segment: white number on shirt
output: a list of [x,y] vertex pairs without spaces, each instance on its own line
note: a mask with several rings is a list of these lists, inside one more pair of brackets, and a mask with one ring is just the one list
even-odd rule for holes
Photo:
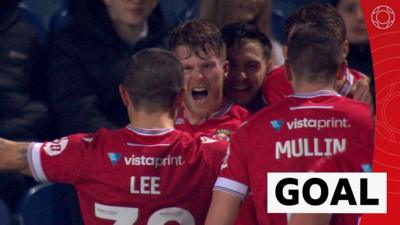
[[[111,220],[115,221],[114,225],[133,225],[137,221],[139,212],[138,208],[123,207],[119,207],[106,205],[95,203],[95,214],[97,218],[103,218],[101,219]],[[194,218],[190,212],[184,209],[176,207],[171,207],[167,208],[164,208],[157,211],[152,214],[149,219],[147,225],[163,225],[169,221],[175,221],[182,225],[195,225],[195,221]]]

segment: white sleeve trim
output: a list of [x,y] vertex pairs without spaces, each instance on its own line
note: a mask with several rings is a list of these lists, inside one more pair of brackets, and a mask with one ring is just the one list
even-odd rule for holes
[[229,194],[234,195],[242,199],[244,199],[248,192],[248,186],[234,180],[229,179],[224,177],[218,177],[216,182],[215,182],[213,190],[221,191]]
[[33,176],[37,182],[47,182],[48,180],[44,173],[43,168],[41,162],[40,151],[43,144],[44,143],[34,143],[29,146],[28,155],[28,160],[30,169],[32,172]]

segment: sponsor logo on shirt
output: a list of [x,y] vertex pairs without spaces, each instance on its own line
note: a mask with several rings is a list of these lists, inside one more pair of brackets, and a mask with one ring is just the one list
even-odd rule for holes
[[176,156],[166,155],[168,156],[162,158],[160,157],[155,157],[137,156],[132,154],[130,157],[124,157],[124,159],[125,165],[130,166],[152,166],[156,168],[163,166],[180,166],[184,164],[184,161],[182,156]]
[[121,153],[119,153],[109,152],[108,155],[109,159],[113,166],[115,166],[118,162],[121,157]]
[[288,129],[289,130],[293,130],[297,129],[310,128],[317,129],[318,131],[326,128],[350,128],[351,126],[346,118],[336,119],[338,118],[333,117],[329,119],[317,119],[301,118],[303,119],[296,118],[291,121],[288,121],[284,123],[284,120],[274,120],[270,121],[271,124],[273,128],[276,132],[279,132],[285,123]]
[[286,124],[289,130],[307,128],[314,128],[318,130],[320,130],[326,128],[349,128],[351,127],[346,118],[344,118],[338,119],[333,117],[329,119],[311,119],[305,118],[301,119],[295,118],[294,120],[286,122]]
[[270,121],[270,122],[272,126],[275,131],[275,132],[279,132],[282,127],[284,121],[282,120],[272,120],[274,121]]
[[365,163],[367,164],[363,164],[361,165],[363,173],[364,172],[372,172],[372,167],[370,163]]
[[61,154],[65,149],[68,143],[68,138],[66,137],[64,137],[60,139],[57,139],[51,142],[47,142],[44,146],[43,148],[46,153],[50,156],[53,156]]

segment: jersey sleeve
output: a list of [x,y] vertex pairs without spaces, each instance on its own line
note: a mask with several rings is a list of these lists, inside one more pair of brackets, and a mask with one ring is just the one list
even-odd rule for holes
[[226,155],[223,162],[221,166],[221,172],[215,184],[213,189],[231,194],[237,196],[243,200],[248,193],[248,176],[246,164],[246,158],[242,147],[237,139],[237,135],[234,135],[227,149]]
[[38,143],[34,143],[30,148],[28,152],[28,159],[30,168],[36,181],[45,182],[74,183],[79,177],[83,164],[83,152],[88,148],[88,144],[87,140],[91,140],[88,135],[78,134],[80,135],[73,135],[54,140],[50,142]]

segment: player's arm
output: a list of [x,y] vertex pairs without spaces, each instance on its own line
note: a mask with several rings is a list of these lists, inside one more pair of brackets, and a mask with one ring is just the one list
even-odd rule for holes
[[5,170],[20,171],[27,175],[32,175],[29,167],[27,155],[28,150],[31,143],[29,142],[16,142],[1,138],[0,139],[0,171]]
[[238,213],[241,202],[241,198],[237,196],[224,192],[216,190],[214,190],[212,200],[207,216],[206,220],[205,225],[230,225],[234,224],[234,222]]
[[330,221],[332,214],[309,214],[305,213],[307,214],[292,214],[288,223],[288,225],[328,225]]

